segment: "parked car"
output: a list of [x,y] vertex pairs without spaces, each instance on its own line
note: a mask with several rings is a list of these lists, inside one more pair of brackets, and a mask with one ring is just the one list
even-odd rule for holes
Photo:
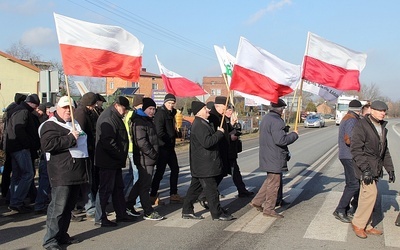
[[304,122],[304,126],[305,128],[312,127],[320,127],[320,128],[325,126],[325,121],[321,114],[311,114],[307,116],[305,121]]
[[336,118],[331,114],[327,114],[323,115],[324,120],[325,119],[329,119],[333,120]]

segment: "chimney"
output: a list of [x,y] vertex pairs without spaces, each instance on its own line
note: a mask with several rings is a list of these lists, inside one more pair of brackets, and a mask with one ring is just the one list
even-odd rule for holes
[[140,70],[146,72],[146,68],[143,68]]

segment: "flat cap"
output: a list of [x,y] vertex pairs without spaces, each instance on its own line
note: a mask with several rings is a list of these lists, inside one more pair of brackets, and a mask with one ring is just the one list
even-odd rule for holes
[[284,100],[279,98],[277,103],[271,102],[271,107],[277,108],[282,107],[288,106],[287,105]]
[[374,100],[371,104],[371,109],[382,111],[384,111],[388,110],[388,107],[385,102],[377,100],[375,102]]

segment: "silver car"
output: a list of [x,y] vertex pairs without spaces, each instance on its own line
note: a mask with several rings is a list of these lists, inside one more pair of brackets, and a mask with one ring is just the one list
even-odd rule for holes
[[318,127],[320,128],[325,126],[325,121],[321,114],[311,114],[307,116],[304,122],[304,126],[305,128],[312,127]]

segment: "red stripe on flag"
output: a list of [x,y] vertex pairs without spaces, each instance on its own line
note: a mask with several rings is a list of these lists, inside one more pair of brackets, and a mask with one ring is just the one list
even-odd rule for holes
[[162,74],[162,78],[164,83],[164,86],[167,92],[179,97],[192,97],[206,94],[206,93],[200,86],[193,82],[183,77],[169,78]]
[[87,48],[76,46],[60,44],[60,48],[62,56],[64,72],[67,75],[102,77],[119,77],[125,80],[136,82],[139,80],[142,61],[142,57],[137,57],[115,53],[113,52],[99,49]]
[[272,102],[277,102],[279,97],[293,92],[293,91],[289,86],[281,85],[277,83],[268,77],[264,75],[250,70],[239,65],[235,65],[234,68],[230,88],[233,90],[237,90],[249,94],[261,97]]
[[340,67],[330,64],[309,56],[305,56],[303,73],[302,78],[306,80],[328,86],[336,89],[343,90],[355,90],[360,91],[360,86],[359,78],[360,72],[357,70],[351,70]]

